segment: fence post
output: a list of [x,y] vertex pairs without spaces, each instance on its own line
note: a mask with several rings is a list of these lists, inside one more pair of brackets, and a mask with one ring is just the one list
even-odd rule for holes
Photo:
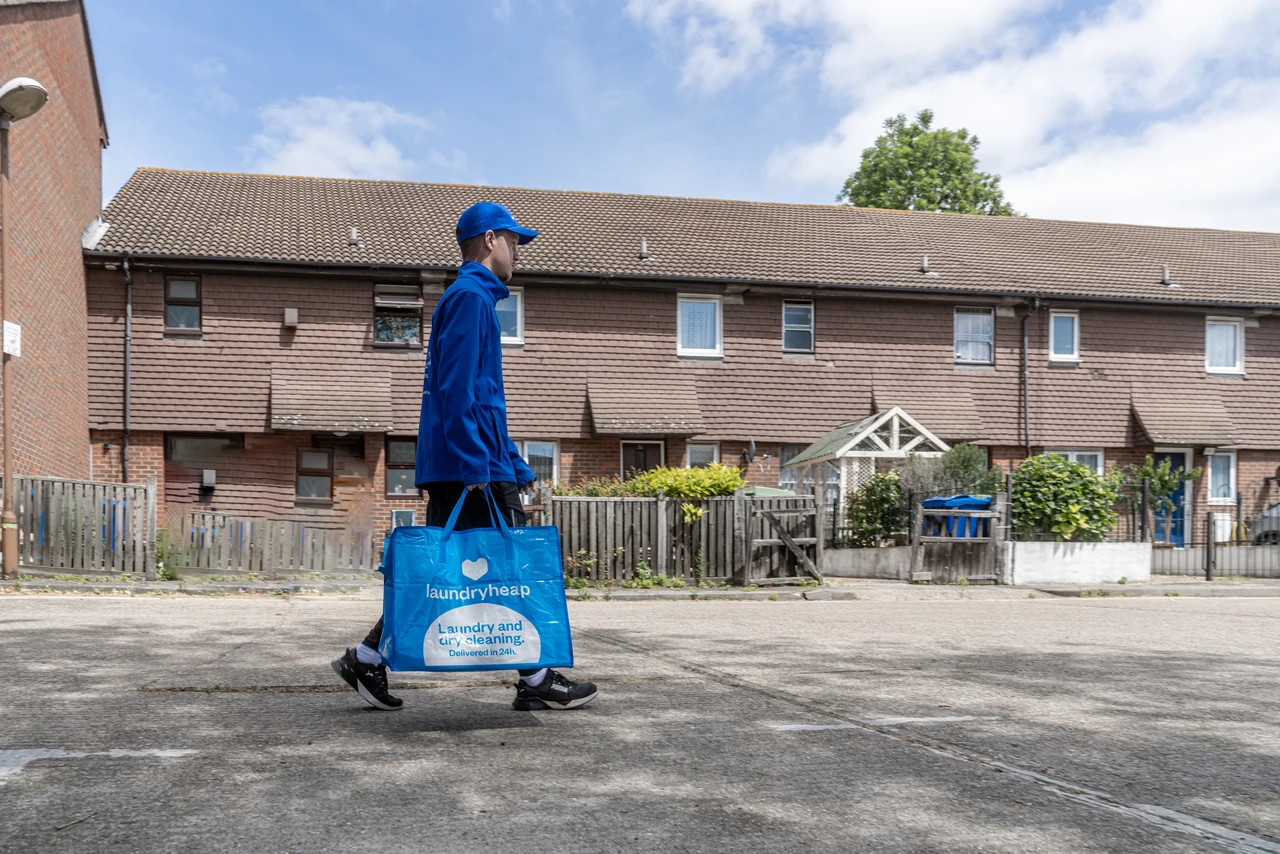
[[668,515],[668,500],[663,494],[656,498],[657,534],[656,541],[657,549],[655,569],[658,575],[668,575],[671,548]]
[[144,573],[147,581],[156,581],[157,502],[157,482],[155,477],[149,477],[146,486],[146,515],[143,525]]
[[1214,520],[1212,514],[1207,514],[1205,521],[1206,540],[1205,555],[1205,563],[1204,568],[1206,581],[1212,581],[1214,566],[1216,558],[1215,551],[1215,540]]
[[1011,583],[1010,575],[1007,571],[1008,560],[1006,545],[1007,527],[1009,512],[1008,497],[1002,494],[995,497],[995,510],[997,515],[989,521],[990,526],[991,547],[994,551],[994,560],[998,583],[1003,584]]
[[749,557],[746,553],[746,498],[744,488],[740,488],[733,494],[733,525],[734,563],[732,576],[741,587],[750,584],[747,566]]
[[1245,538],[1244,537],[1243,500],[1242,492],[1237,485],[1236,494],[1235,520],[1235,534],[1233,538],[1237,545],[1243,544]]
[[1153,542],[1152,527],[1150,517],[1150,478],[1144,477],[1142,483],[1141,527],[1142,535],[1142,542]]
[[815,567],[820,575],[824,574],[822,562],[825,535],[824,524],[824,517],[825,495],[815,496],[815,536],[816,540],[814,562]]

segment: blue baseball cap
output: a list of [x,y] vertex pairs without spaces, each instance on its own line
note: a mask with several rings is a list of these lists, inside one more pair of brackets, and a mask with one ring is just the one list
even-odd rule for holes
[[507,208],[500,204],[489,202],[478,202],[465,210],[459,218],[456,228],[456,239],[459,244],[466,240],[490,231],[509,231],[519,236],[518,245],[525,245],[539,235],[538,231],[520,226]]

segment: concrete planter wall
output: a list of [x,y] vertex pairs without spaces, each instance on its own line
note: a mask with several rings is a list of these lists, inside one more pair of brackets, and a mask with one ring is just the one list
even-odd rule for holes
[[907,580],[911,564],[911,546],[900,547],[824,549],[822,573],[834,577]]
[[1018,585],[1053,584],[1089,584],[1118,583],[1122,577],[1134,583],[1150,581],[1152,547],[1150,543],[1130,543],[1008,542],[1006,546],[1005,578],[1009,583]]

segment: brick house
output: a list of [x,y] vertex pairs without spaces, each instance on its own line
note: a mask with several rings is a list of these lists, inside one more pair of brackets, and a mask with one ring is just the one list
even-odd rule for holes
[[[1050,449],[1100,468],[1158,452],[1211,471],[1185,499],[1194,505],[1233,502],[1236,489],[1267,502],[1280,457],[1274,390],[1280,380],[1280,292],[1268,263],[1280,248],[1278,235],[612,194],[141,169],[103,213],[107,228],[84,252],[89,284],[92,441],[95,477],[118,478],[124,408],[131,411],[132,479],[158,472],[170,520],[195,504],[233,513],[388,526],[395,511],[420,511],[411,468],[429,316],[459,262],[451,231],[458,212],[480,198],[501,201],[543,234],[523,252],[511,299],[501,307],[511,431],[543,478],[568,482],[661,463],[741,462],[751,483],[795,485],[782,461],[839,424],[899,405],[943,440],[979,443],[1002,466]],[[126,281],[132,281],[131,395],[124,395]]]
[[11,405],[15,436],[14,461],[17,473],[89,479],[90,467],[85,268],[81,252],[81,237],[92,225],[101,208],[101,152],[108,140],[85,11],[81,0],[58,2],[0,2],[0,82],[15,76],[33,77],[48,89],[49,101],[40,112],[13,125],[11,132],[11,236],[5,296],[7,318],[22,325],[22,356],[13,360]]

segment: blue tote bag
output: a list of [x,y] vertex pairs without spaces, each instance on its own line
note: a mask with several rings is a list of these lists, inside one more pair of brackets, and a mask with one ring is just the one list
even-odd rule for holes
[[379,650],[391,671],[462,671],[573,666],[572,641],[568,619],[558,530],[555,526],[510,527],[497,509],[488,487],[484,488],[494,527],[454,531],[467,493],[459,500],[444,528],[404,526],[393,529],[384,547],[384,628]]

